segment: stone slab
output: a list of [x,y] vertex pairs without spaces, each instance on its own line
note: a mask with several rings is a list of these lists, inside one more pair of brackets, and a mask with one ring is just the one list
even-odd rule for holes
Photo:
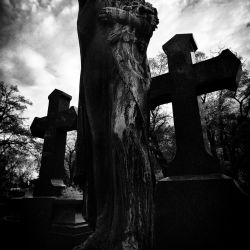
[[54,197],[33,197],[31,198],[22,198],[10,199],[7,205],[10,209],[3,220],[0,221],[1,232],[4,232],[4,241],[8,246],[9,250],[15,249],[38,250],[70,250],[75,246],[81,243],[88,237],[91,232],[86,221],[84,219],[80,211],[83,210],[83,201],[79,199],[66,199]]
[[248,243],[250,219],[250,199],[238,189],[233,180],[229,177],[217,175],[208,175],[206,176],[197,176],[165,178],[158,183],[156,188],[155,205],[155,250],[172,249],[224,249],[234,247],[238,247],[235,249],[243,249],[244,244]]
[[53,249],[68,250],[81,243],[90,235],[91,231],[87,223],[83,217],[82,213],[83,209],[83,199],[70,199],[58,198],[54,200],[53,217],[49,233],[49,237],[50,247]]

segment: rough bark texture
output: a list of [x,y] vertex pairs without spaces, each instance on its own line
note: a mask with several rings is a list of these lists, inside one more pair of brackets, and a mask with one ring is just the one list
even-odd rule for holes
[[87,213],[88,221],[95,231],[84,244],[74,249],[103,249],[116,250],[135,249],[148,250],[152,248],[153,228],[153,179],[148,146],[148,93],[150,85],[150,76],[146,53],[147,46],[151,36],[158,23],[157,10],[143,0],[125,1],[93,0],[79,1],[78,32],[80,45],[82,70],[80,83],[77,159],[77,175],[79,182],[87,186],[88,200]]

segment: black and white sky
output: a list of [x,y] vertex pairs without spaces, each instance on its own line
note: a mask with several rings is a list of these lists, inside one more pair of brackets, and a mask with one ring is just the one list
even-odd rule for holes
[[[79,85],[80,67],[80,58],[76,27],[76,23],[78,8],[77,0],[0,0],[0,79],[18,86],[21,93],[34,104],[26,111],[25,116],[30,118],[29,123],[36,116],[46,116],[48,101],[47,96],[56,88],[57,88],[73,96],[71,105],[77,106]],[[218,51],[222,48],[229,48],[240,55],[245,59],[246,67],[250,70],[250,0],[152,0],[150,1],[158,10],[160,23],[151,40],[148,50],[148,57],[155,57],[161,50],[162,45],[177,33],[193,33],[199,50],[205,52],[209,57],[212,52]]]

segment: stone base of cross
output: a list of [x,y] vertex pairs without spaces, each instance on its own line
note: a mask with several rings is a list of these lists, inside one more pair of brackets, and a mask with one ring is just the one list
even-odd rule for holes
[[[8,199],[6,203],[6,216],[0,219],[0,225],[5,229],[1,231],[1,244],[8,246],[8,250],[20,249],[33,250],[71,250],[75,246],[83,242],[92,232],[85,219],[83,212],[84,204],[82,196],[76,197],[77,196],[69,197],[41,197],[43,196],[35,197],[29,196],[25,197]],[[27,240],[27,235],[29,236],[29,240]]]
[[248,228],[250,221],[250,198],[238,189],[233,179],[222,175],[202,175],[192,177],[188,176],[169,177],[162,180],[156,185],[155,206],[155,249],[159,250],[172,249],[202,249],[206,250],[217,249],[244,249],[249,243]]
[[38,179],[34,182],[33,195],[36,196],[61,196],[66,187],[66,186],[64,183],[63,178],[59,179],[52,179],[49,178],[45,179]]

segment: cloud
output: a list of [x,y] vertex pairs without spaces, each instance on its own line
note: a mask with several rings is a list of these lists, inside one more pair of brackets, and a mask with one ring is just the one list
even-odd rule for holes
[[192,9],[193,8],[200,3],[201,3],[201,0],[181,0],[180,2],[179,0],[180,7],[181,5],[181,10],[182,12],[188,9]]
[[[78,9],[77,1],[59,0],[24,0],[20,1],[10,0],[2,0],[0,3],[0,20],[1,24],[0,31],[0,80],[4,80],[8,83],[17,85],[22,93],[33,102],[35,109],[32,106],[30,115],[34,117],[33,111],[39,116],[44,115],[47,109],[47,96],[56,88],[66,92],[73,96],[75,105],[77,104],[80,67],[80,59],[77,35],[76,30],[76,21]],[[40,104],[39,108],[36,104]]]
[[250,21],[250,2],[247,0],[240,0],[236,1],[230,0],[191,0],[167,1],[151,0],[152,4],[156,6],[159,11],[159,16],[160,22],[159,27],[154,34],[149,47],[148,55],[152,57],[159,51],[162,51],[160,47],[176,34],[181,33],[193,33],[195,39],[199,50],[203,51],[208,54],[212,51],[216,51],[220,47],[225,47],[230,48],[238,53],[248,60],[250,59],[250,53],[248,44],[250,44],[250,37],[247,25]]
[[0,63],[0,74],[3,80],[7,82],[10,80],[12,84],[32,86],[38,82],[40,78],[39,76],[46,76],[47,80],[51,82],[53,81],[55,76],[46,70],[47,65],[46,60],[43,56],[32,49],[33,48],[22,46],[16,46],[11,50],[7,49],[0,54],[3,59]]

